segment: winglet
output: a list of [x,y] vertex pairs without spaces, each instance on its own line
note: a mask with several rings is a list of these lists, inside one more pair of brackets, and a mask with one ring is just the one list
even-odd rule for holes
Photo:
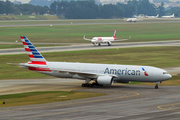
[[83,38],[84,40],[88,40],[91,41],[91,39],[89,39],[85,38],[85,34]]
[[26,36],[20,36],[21,39],[24,46],[25,50],[27,53],[31,61],[31,62],[27,64],[35,64],[46,65],[46,60],[45,59],[40,53],[28,39]]

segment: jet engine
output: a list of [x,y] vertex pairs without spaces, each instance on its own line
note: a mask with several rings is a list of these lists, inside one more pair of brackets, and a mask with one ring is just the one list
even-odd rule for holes
[[100,85],[112,85],[113,83],[113,77],[109,76],[99,76],[97,79],[97,83]]
[[108,45],[109,46],[111,46],[111,42],[109,40]]

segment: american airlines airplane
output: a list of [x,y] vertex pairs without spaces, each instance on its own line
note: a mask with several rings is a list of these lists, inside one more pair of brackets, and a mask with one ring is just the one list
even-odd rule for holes
[[[102,85],[100,86],[107,85],[112,85],[114,81],[118,82],[119,83],[129,83],[130,81],[143,82],[156,82],[155,89],[158,89],[158,84],[162,82],[163,81],[170,79],[172,76],[166,71],[162,69],[154,67],[148,66],[129,65],[103,64],[82,63],[62,62],[51,62],[47,61],[33,45],[28,39],[27,37],[21,35],[21,39],[25,49],[31,61],[26,63],[19,63],[18,65],[23,68],[38,72],[44,74],[61,78],[72,78],[76,79],[85,80],[85,83],[82,84],[82,87],[92,87],[95,85]],[[94,80],[94,83],[90,82]]]
[[168,16],[162,16],[162,18],[174,18],[175,17],[173,13],[172,15]]
[[[112,37],[94,37],[91,39],[89,39],[85,38],[85,34],[83,38],[84,40],[88,40],[91,41],[94,45],[98,44],[98,46],[101,46],[101,43],[108,43],[109,46],[111,46],[111,42],[120,41],[124,41],[129,39],[123,39],[117,40],[116,35],[116,28]],[[131,37],[130,35],[130,37],[129,40]]]

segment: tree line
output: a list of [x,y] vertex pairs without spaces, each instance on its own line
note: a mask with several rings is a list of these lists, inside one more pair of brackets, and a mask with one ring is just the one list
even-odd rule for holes
[[91,19],[102,18],[106,19],[113,18],[117,18],[132,17],[133,15],[137,15],[142,14],[150,16],[159,14],[159,16],[163,16],[164,15],[168,12],[175,13],[176,16],[179,16],[180,11],[180,7],[173,8],[169,10],[165,10],[163,1],[159,7],[157,7],[153,4],[148,1],[150,0],[132,0],[127,2],[129,3],[125,4],[117,3],[118,4],[113,4],[97,5],[94,0],[76,1],[55,1],[49,6],[51,7],[46,6],[42,7],[43,6],[37,6],[30,4],[15,4],[11,2],[8,0],[5,1],[0,1],[0,14],[6,14],[6,15],[10,14],[19,15],[19,14],[28,15],[35,13],[41,15],[49,13],[50,14],[56,15],[62,18],[71,19]]

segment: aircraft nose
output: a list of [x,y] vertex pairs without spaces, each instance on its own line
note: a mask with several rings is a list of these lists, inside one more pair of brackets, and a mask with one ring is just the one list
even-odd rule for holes
[[167,80],[172,78],[173,77],[169,74],[167,74],[166,77]]
[[95,40],[91,40],[91,42],[95,42]]

